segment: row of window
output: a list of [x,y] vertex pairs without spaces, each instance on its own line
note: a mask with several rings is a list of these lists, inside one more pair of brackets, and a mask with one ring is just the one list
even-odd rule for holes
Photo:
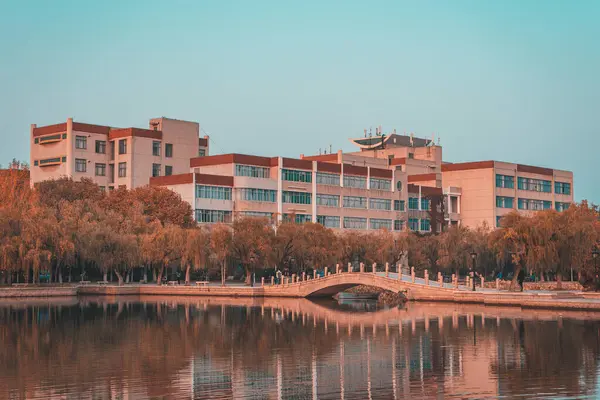
[[551,181],[547,180],[543,180],[530,178],[518,177],[518,190],[524,190],[540,192],[549,193],[551,192]]
[[229,187],[218,186],[196,185],[196,197],[199,198],[209,199],[228,200],[232,200],[232,189]]
[[282,203],[303,204],[311,204],[311,193],[303,192],[287,191],[282,191]]
[[57,157],[39,160],[34,160],[34,166],[42,166],[50,164],[61,163],[65,163],[66,161],[66,156],[61,156],[63,157]]
[[555,182],[555,193],[558,194],[570,195],[571,193],[571,185],[570,183],[562,182]]
[[331,174],[327,173],[317,172],[316,177],[316,183],[318,184],[336,186],[340,186],[340,175],[336,174]]
[[514,189],[514,176],[496,174],[496,187],[503,188],[507,188]]
[[387,179],[377,178],[370,178],[370,189],[377,190],[391,191],[391,180]]
[[259,178],[270,178],[270,168],[238,164],[235,164],[235,176],[241,176]]
[[[152,144],[152,152],[153,156],[160,156],[161,152],[162,142],[158,141],[153,141]],[[165,157],[169,158],[173,156],[173,145],[169,143],[165,143]]]
[[366,177],[361,176],[345,175],[344,174],[343,181],[344,187],[349,187],[353,188],[366,189]]
[[570,207],[571,203],[565,202],[555,202],[555,209],[560,212],[567,210]]
[[[518,177],[518,190],[524,190],[542,192],[547,193],[551,193],[551,181],[530,178]],[[514,176],[496,174],[496,187],[514,189]],[[571,193],[571,187],[570,183],[562,182],[555,182],[555,193],[570,195]]]
[[496,207],[503,208],[514,208],[514,198],[510,197],[498,196],[496,198]]
[[[552,201],[537,200],[531,199],[526,199],[518,198],[518,208],[522,210],[544,210],[552,208]],[[496,207],[501,208],[514,208],[514,198],[510,197],[500,196],[496,196]],[[555,209],[558,211],[562,211],[566,209],[570,206],[570,203],[559,202],[555,202]]]
[[[153,163],[152,168],[152,176],[155,177],[161,176],[161,164],[157,164]],[[169,176],[172,175],[173,171],[172,166],[165,165],[165,176]]]
[[[75,149],[86,150],[87,148],[87,137],[83,136],[77,135],[75,139]],[[106,154],[106,141],[100,140],[95,140],[95,152],[99,154]],[[162,142],[158,141],[152,141],[152,154],[155,156],[160,156],[161,152]],[[119,154],[127,154],[127,139],[121,139],[118,141],[119,149]],[[169,158],[173,157],[173,144],[169,143],[165,143],[165,157]]]
[[[411,197],[409,197],[409,210],[419,210],[419,198]],[[430,199],[425,198],[421,198],[421,210],[429,210],[430,208]]]
[[[75,172],[82,173],[86,173],[88,161],[85,159],[75,158]],[[95,163],[95,176],[106,176],[106,163]],[[118,177],[127,177],[127,169],[126,162],[122,162],[118,164]],[[152,164],[152,177],[160,176],[161,168],[161,164]],[[165,176],[169,176],[172,175],[172,166],[165,166]]]
[[287,169],[282,169],[282,180],[286,181],[301,182],[312,183],[312,172],[308,171],[293,170]]
[[249,188],[243,188],[239,189],[240,199],[245,201],[268,202],[276,202],[277,192],[276,190],[261,189]]
[[67,138],[67,133],[62,133],[64,134],[58,134],[45,136],[37,138],[34,139],[34,143],[37,144],[43,144],[43,143],[56,141]]

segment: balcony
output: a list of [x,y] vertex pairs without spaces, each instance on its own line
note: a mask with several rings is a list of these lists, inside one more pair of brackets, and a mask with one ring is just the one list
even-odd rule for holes
[[39,160],[38,165],[41,167],[45,167],[50,166],[57,165],[61,164],[62,160],[65,160],[66,162],[66,157],[60,158],[62,157],[58,157],[54,158],[51,158],[47,159]]
[[38,143],[42,145],[53,143],[61,141],[64,137],[63,134],[58,134],[52,135],[36,138],[36,143]]

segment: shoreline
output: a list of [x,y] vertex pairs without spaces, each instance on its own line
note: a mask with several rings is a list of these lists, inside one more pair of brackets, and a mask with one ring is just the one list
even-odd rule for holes
[[[305,298],[294,291],[281,291],[289,286],[261,286],[257,287],[229,286],[210,286],[206,287],[186,286],[128,285],[124,286],[112,285],[90,285],[59,287],[10,287],[0,288],[0,305],[8,299],[12,302],[33,299],[57,297],[114,296],[168,296],[237,298]],[[548,292],[526,292],[482,291],[470,292],[462,290],[408,290],[408,301],[415,302],[434,302],[464,304],[556,310],[569,310],[600,311],[600,293],[566,291]]]

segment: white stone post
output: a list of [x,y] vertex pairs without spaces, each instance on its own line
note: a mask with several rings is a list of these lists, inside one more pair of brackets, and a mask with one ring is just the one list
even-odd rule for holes
[[264,277],[261,277],[261,286],[264,287],[265,279]]
[[385,264],[385,276],[388,277],[389,277],[389,264],[387,261]]
[[364,271],[364,263],[361,262],[360,265],[360,273],[363,273]]
[[302,281],[305,281],[306,279],[306,273],[304,270],[302,273]]
[[397,279],[400,280],[402,279],[402,274],[401,267],[400,263],[397,263]]
[[414,267],[411,267],[411,279],[412,283],[415,283],[415,271]]
[[377,267],[377,263],[373,263],[372,266],[372,273],[375,274],[376,274],[377,270],[376,272]]
[[425,269],[424,273],[425,285],[428,286],[429,284],[429,273],[427,269]]
[[441,289],[443,286],[443,277],[441,273],[442,272],[438,272],[438,282]]
[[298,275],[294,274],[292,276],[292,283],[296,283],[297,281],[297,276]]
[[348,264],[348,273],[351,273],[352,271],[352,265],[350,261]]
[[339,274],[340,272],[340,265],[338,264],[336,264],[336,269],[335,271],[337,271],[334,273]]
[[313,279],[317,279],[317,271],[315,270],[313,270]]
[[275,280],[274,276],[271,276],[271,286],[275,285],[274,284],[274,280]]
[[484,287],[485,277],[483,276],[480,277],[481,283],[481,288],[483,289]]
[[499,290],[500,290],[500,279],[496,278],[496,289]]

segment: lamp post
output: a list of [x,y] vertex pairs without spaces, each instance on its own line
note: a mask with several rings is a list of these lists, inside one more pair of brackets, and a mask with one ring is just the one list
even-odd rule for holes
[[475,291],[475,275],[476,259],[477,255],[475,252],[471,252],[470,254],[472,261],[472,272],[471,276],[472,280],[472,291]]

